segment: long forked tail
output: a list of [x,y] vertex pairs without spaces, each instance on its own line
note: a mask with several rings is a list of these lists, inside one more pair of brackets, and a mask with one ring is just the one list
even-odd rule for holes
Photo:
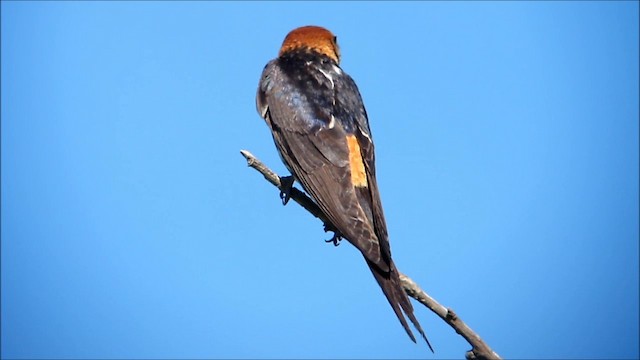
[[416,340],[404,316],[405,313],[415,327],[423,337],[432,352],[434,351],[421,326],[414,315],[412,305],[401,283],[398,272],[392,261],[390,268],[390,272],[383,272],[374,264],[367,260],[367,264],[374,276],[386,297],[403,327],[413,342],[415,343]]

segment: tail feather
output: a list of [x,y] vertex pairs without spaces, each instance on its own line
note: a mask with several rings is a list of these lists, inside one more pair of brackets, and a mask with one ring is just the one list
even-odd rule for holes
[[367,260],[367,264],[390,304],[399,320],[410,338],[415,344],[416,340],[405,318],[404,313],[408,317],[425,341],[432,352],[434,351],[421,326],[414,315],[412,305],[401,283],[398,272],[393,263],[391,261],[390,272],[385,272],[381,270],[374,264]]

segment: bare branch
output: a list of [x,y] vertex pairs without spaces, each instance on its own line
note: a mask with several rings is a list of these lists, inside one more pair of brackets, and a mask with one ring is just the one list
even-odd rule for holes
[[[469,343],[473,347],[465,355],[468,360],[501,359],[499,355],[495,352],[468,326],[450,309],[443,306],[425,292],[411,279],[407,276],[401,273],[400,277],[403,286],[407,294],[428,308],[442,319],[448,324]],[[316,203],[303,192],[292,186],[290,194],[291,198],[313,215],[323,221],[325,228],[330,230],[334,228],[330,221],[326,218]],[[281,178],[247,150],[240,150],[241,153],[247,161],[248,166],[252,167],[263,175],[265,179],[282,191]]]
[[[303,192],[294,187],[291,187],[290,192],[290,197],[297,203],[314,216],[322,221],[328,231],[333,231],[334,227],[317,205],[317,204]],[[282,191],[283,190],[280,176],[279,176],[265,165],[247,150],[240,150],[241,153],[247,161],[248,166],[252,167],[262,174],[266,180]]]
[[466,353],[466,358],[470,360],[477,359],[500,359],[499,355],[492,350],[479,336],[456,315],[452,309],[444,307],[420,288],[414,281],[404,274],[400,274],[400,279],[407,294],[424,305],[446,322],[472,346],[472,349]]

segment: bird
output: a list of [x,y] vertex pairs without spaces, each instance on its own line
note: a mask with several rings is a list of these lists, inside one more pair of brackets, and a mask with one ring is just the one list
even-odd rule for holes
[[376,177],[374,145],[367,115],[359,89],[354,81],[340,66],[341,58],[337,38],[331,31],[319,26],[303,26],[289,32],[282,43],[277,57],[266,64],[261,75],[256,96],[256,109],[268,126],[281,159],[292,175],[282,178],[281,197],[284,205],[289,200],[291,187],[296,179],[313,199],[330,222],[324,229],[334,231],[333,239],[325,240],[337,246],[341,239],[345,239],[360,251],[405,331],[415,344],[416,339],[407,322],[405,314],[421,335],[433,353],[432,347],[414,313],[412,305],[401,283],[398,270],[392,260],[388,234]]

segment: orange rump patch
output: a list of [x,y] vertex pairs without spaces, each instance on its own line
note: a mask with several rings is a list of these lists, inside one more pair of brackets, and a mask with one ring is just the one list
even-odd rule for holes
[[351,174],[351,180],[353,185],[357,187],[366,187],[368,184],[365,169],[364,163],[362,158],[361,151],[357,138],[353,135],[348,135],[347,140],[349,151],[349,159]]

